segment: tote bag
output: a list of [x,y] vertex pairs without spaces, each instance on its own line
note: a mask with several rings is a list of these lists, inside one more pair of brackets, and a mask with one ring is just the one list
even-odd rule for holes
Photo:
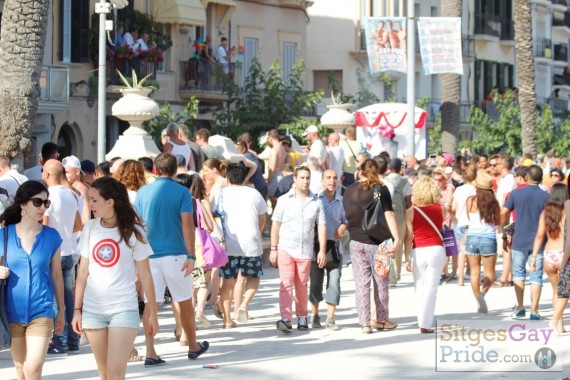
[[228,258],[227,254],[217,241],[213,238],[209,232],[201,228],[203,217],[203,212],[201,207],[197,201],[196,213],[197,221],[196,234],[201,244],[201,252],[204,263],[202,267],[206,270],[215,268],[219,268],[223,266],[228,262]]
[[374,239],[380,242],[384,242],[385,240],[393,238],[386,221],[381,199],[380,186],[376,185],[374,188],[373,199],[365,208],[363,217],[361,227],[365,234]]

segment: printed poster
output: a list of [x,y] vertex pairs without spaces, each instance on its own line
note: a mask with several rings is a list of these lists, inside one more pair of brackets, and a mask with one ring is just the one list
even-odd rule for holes
[[399,17],[376,17],[374,18],[367,18],[364,22],[365,33],[370,73],[374,74],[385,71],[397,71],[405,73],[407,71],[406,40],[406,19]]
[[418,23],[418,29],[421,57],[425,75],[448,73],[453,73],[463,75],[463,62],[462,51],[461,28],[461,19],[453,17],[420,17]]

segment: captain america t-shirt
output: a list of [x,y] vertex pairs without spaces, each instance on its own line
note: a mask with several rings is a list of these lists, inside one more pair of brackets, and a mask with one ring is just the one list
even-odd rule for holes
[[[113,314],[125,311],[138,310],[138,303],[135,284],[136,274],[136,261],[141,261],[149,257],[153,253],[149,244],[138,241],[133,233],[130,239],[131,248],[121,238],[117,228],[106,228],[101,225],[100,219],[94,219],[86,222],[79,244],[79,251],[82,257],[89,260],[89,270],[83,303],[83,310],[93,313],[102,314]],[[144,230],[140,229],[144,237]]]

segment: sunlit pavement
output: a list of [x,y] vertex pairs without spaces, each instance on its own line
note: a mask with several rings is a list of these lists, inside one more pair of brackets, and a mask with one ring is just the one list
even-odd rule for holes
[[[209,311],[208,317],[213,324],[211,328],[198,330],[198,339],[210,341],[210,350],[196,361],[187,360],[186,347],[180,347],[173,334],[174,326],[170,305],[161,308],[159,318],[161,328],[156,341],[156,350],[168,364],[154,368],[145,368],[142,362],[129,363],[126,378],[181,379],[197,378],[268,379],[390,379],[402,378],[425,379],[559,379],[570,377],[569,351],[570,335],[553,338],[561,340],[563,351],[556,354],[566,368],[561,372],[540,372],[435,372],[436,346],[435,334],[420,334],[416,324],[415,305],[411,274],[403,271],[402,279],[397,287],[390,288],[390,319],[399,324],[396,330],[363,335],[357,321],[351,268],[343,268],[342,297],[337,314],[337,324],[344,329],[336,332],[328,331],[323,328],[298,331],[293,320],[293,334],[285,335],[275,329],[275,322],[279,319],[278,298],[279,283],[276,269],[265,267],[265,275],[250,311],[251,320],[235,329],[223,330],[221,321]],[[515,299],[513,287],[492,288],[486,298],[489,310],[488,315],[476,314],[477,305],[469,286],[458,287],[455,280],[439,287],[436,316],[443,319],[473,320],[479,318],[509,321]],[[81,354],[70,356],[49,356],[44,367],[43,379],[97,379],[98,375],[94,358],[88,346],[81,346]],[[0,379],[15,379],[15,373],[9,352],[3,350],[0,354]],[[551,303],[552,287],[545,282],[541,304],[541,314],[548,318],[552,315]],[[140,333],[134,344],[144,357],[144,339]],[[528,319],[529,296],[526,292],[527,318],[521,322],[531,323]],[[218,369],[202,368],[210,364],[218,364]],[[325,308],[321,303],[321,316],[324,324]]]

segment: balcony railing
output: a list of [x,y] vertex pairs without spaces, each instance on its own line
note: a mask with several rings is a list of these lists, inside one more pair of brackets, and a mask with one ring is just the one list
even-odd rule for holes
[[543,58],[552,59],[552,43],[550,39],[546,38],[534,38],[533,43],[533,51],[534,57],[539,58]]
[[502,26],[502,22],[501,17],[493,14],[483,13],[475,13],[475,34],[480,35],[485,35],[494,37],[498,38],[501,36]]
[[564,13],[563,18],[556,17],[557,13],[555,12],[553,13],[552,24],[553,27],[563,27],[570,28],[570,11],[569,13],[568,11]]
[[[222,92],[223,88],[221,75],[224,75],[221,66],[212,62],[203,59],[191,58],[190,60],[181,62],[181,71],[183,79],[180,84],[180,90],[192,90],[216,92]],[[229,76],[235,84],[240,85],[242,76],[242,66],[233,64],[233,62],[229,64]]]
[[69,102],[69,72],[67,67],[59,66],[42,66],[39,83],[40,83],[40,101],[61,102]]
[[514,39],[514,22],[511,18],[507,20],[503,20],[502,24],[501,25],[501,34],[500,39],[504,41],[513,41]]
[[569,110],[569,100],[552,97],[548,98],[537,98],[536,101],[538,109],[543,109],[545,104],[549,105],[552,111],[555,116],[564,116],[568,114]]
[[[429,123],[435,123],[438,116],[441,112],[441,99],[431,99],[427,106],[424,107],[427,112],[427,117],[426,121]],[[474,103],[467,101],[460,101],[459,105],[460,117],[460,123],[464,124],[468,123],[467,119],[471,112],[471,105]],[[401,99],[400,102],[405,103],[407,99]]]
[[554,47],[554,53],[553,57],[555,61],[560,61],[567,62],[568,60],[568,44],[555,44]]
[[140,79],[150,74],[150,79],[156,79],[156,72],[158,64],[156,60],[152,61],[139,58],[140,57],[126,58],[120,58],[117,56],[111,56],[107,62],[107,77],[109,80],[109,84],[118,85],[123,85],[117,72],[118,69],[125,77],[131,77],[132,73],[134,69],[138,79]]
[[570,86],[570,71],[569,73],[567,68],[563,74],[554,74],[553,77],[553,85],[556,86],[562,86],[560,85],[566,86]]
[[462,35],[462,53],[463,57],[468,58],[474,58],[475,56],[475,45],[473,36],[465,35],[466,34]]

